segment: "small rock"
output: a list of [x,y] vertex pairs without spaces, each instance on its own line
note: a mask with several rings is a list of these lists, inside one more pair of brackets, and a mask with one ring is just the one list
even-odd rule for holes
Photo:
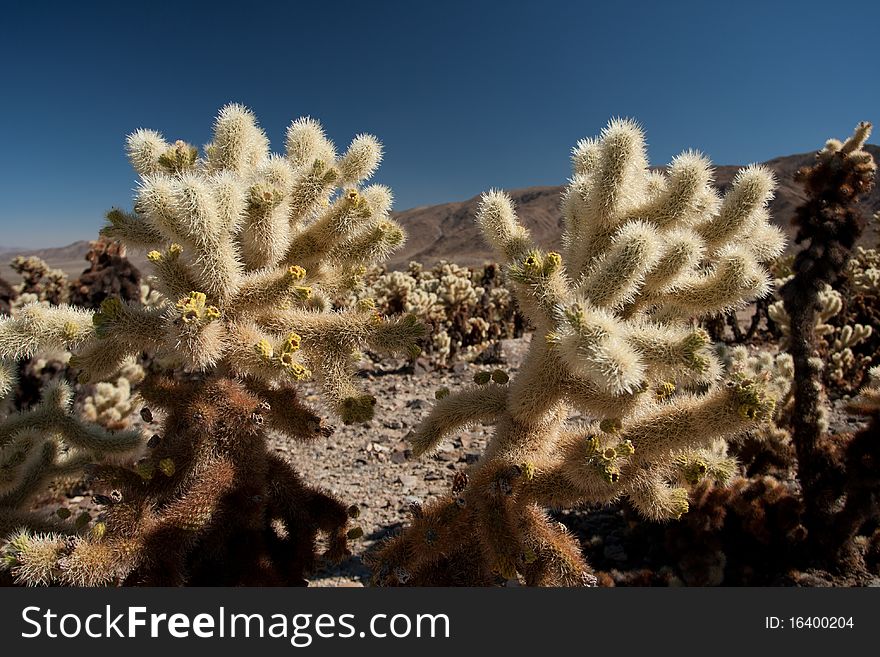
[[399,475],[395,481],[401,484],[406,487],[410,487],[415,486],[418,482],[417,476],[409,475]]
[[476,463],[479,459],[481,455],[480,452],[471,451],[464,453],[463,459],[465,463],[470,464]]
[[423,399],[417,398],[411,400],[406,403],[406,407],[419,410],[429,407],[428,402]]
[[393,463],[400,464],[404,463],[408,460],[408,456],[405,450],[395,450],[391,455],[391,460]]

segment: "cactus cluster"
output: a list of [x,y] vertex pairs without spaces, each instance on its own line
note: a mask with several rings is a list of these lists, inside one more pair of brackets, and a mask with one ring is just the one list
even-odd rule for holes
[[141,274],[126,256],[126,247],[119,242],[103,238],[91,242],[86,258],[90,265],[71,285],[69,304],[87,308],[98,309],[103,301],[109,298],[116,298],[126,301],[138,301],[141,297]]
[[547,517],[546,509],[627,499],[643,517],[658,520],[680,517],[688,509],[688,488],[705,477],[723,479],[734,471],[722,440],[771,417],[775,405],[761,381],[742,376],[721,380],[721,366],[704,331],[693,327],[692,318],[720,313],[767,294],[771,283],[765,264],[783,251],[784,236],[768,222],[767,204],[775,186],[770,172],[755,166],[742,170],[723,199],[713,188],[710,165],[702,155],[688,151],[674,160],[667,173],[649,170],[641,128],[629,121],[612,121],[599,138],[581,141],[573,151],[574,174],[563,201],[566,228],[563,254],[536,249],[506,194],[493,191],[484,196],[477,219],[505,266],[516,300],[535,330],[524,365],[510,381],[504,374],[442,397],[412,436],[414,454],[427,453],[462,426],[480,422],[496,426],[484,454],[448,497],[415,511],[411,525],[374,554],[376,580],[382,583],[490,583],[521,577],[529,584],[578,585],[593,582],[576,540]]
[[10,262],[10,267],[22,277],[22,282],[13,286],[18,297],[13,307],[35,302],[45,302],[57,304],[68,302],[70,294],[70,286],[66,275],[62,270],[49,267],[46,262],[37,256],[17,256]]
[[299,583],[314,562],[318,530],[328,533],[330,557],[344,556],[347,515],[340,503],[306,486],[288,464],[268,451],[265,431],[270,428],[302,441],[326,435],[329,429],[297,400],[296,384],[311,375],[320,382],[327,404],[347,423],[370,420],[376,399],[359,391],[354,379],[357,350],[367,348],[379,353],[412,353],[423,329],[413,314],[385,319],[368,299],[346,309],[332,310],[329,301],[355,286],[366,267],[383,259],[405,239],[402,228],[390,218],[391,192],[382,185],[362,186],[381,162],[381,144],[371,135],[358,135],[340,156],[315,119],[295,120],[287,130],[285,155],[270,154],[266,137],[250,110],[234,104],[221,109],[203,153],[183,141],[169,142],[152,130],[139,130],[127,137],[128,156],[140,178],[133,212],[111,210],[103,236],[147,251],[153,270],[150,285],[164,296],[160,303],[107,297],[96,312],[65,305],[28,305],[0,324],[0,356],[10,362],[49,348],[69,349],[81,383],[99,381],[115,373],[126,360],[148,351],[158,362],[177,367],[177,382],[151,372],[140,392],[167,415],[148,442],[149,454],[131,467],[98,466],[96,478],[112,489],[100,498],[108,506],[98,529],[61,545],[56,535],[23,532],[8,543],[21,580],[30,581],[22,564],[29,553],[54,554],[58,580],[72,583],[139,582],[204,583],[227,559],[241,566],[228,574],[227,583]]
[[423,352],[435,365],[442,367],[450,365],[459,360],[471,361],[492,349],[498,349],[499,340],[521,336],[524,328],[522,318],[517,311],[510,291],[504,286],[498,267],[492,264],[479,268],[467,268],[443,260],[427,270],[420,263],[410,262],[406,271],[387,272],[380,270],[368,272],[365,287],[357,292],[356,298],[374,298],[381,313],[388,314],[406,312],[416,314],[430,329],[420,344]]

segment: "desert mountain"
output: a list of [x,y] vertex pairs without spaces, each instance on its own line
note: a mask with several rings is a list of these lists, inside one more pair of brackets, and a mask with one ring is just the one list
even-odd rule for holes
[[[480,264],[492,258],[491,252],[474,221],[480,198],[476,196],[468,200],[416,208],[396,213],[395,217],[407,229],[408,239],[403,249],[395,254],[389,264],[391,268],[403,269],[411,259],[429,265],[443,259],[463,264]],[[562,223],[560,208],[563,186],[541,186],[509,191],[521,220],[527,225],[538,244],[545,248],[558,249]],[[777,174],[778,188],[770,209],[773,219],[790,237],[795,233],[791,225],[794,209],[805,199],[801,187],[794,179],[795,171],[813,161],[814,153],[806,153],[772,159],[763,163]],[[79,241],[64,247],[29,250],[0,249],[0,258],[6,263],[16,255],[36,255],[44,259],[50,266],[62,269],[74,278],[86,268],[85,256],[89,246],[87,241]],[[715,171],[716,184],[724,191],[730,184],[739,166],[718,166]],[[867,213],[880,212],[880,185],[877,185],[864,204]],[[141,251],[128,253],[136,265],[146,271],[146,257]],[[876,243],[878,235],[876,223],[862,238],[863,243]],[[3,267],[0,276],[15,281],[18,277],[7,267]],[[869,145],[865,148],[880,162],[880,146]]]
[[[396,217],[407,230],[408,240],[403,249],[395,254],[390,264],[394,268],[402,268],[409,260],[417,260],[427,265],[442,259],[451,260],[461,264],[481,264],[493,256],[474,221],[480,196],[465,201],[412,209],[398,213]],[[520,219],[530,230],[534,239],[544,248],[559,249],[562,220],[560,209],[563,186],[529,187],[510,191]],[[763,163],[777,174],[778,187],[771,208],[771,217],[790,237],[794,235],[792,220],[795,209],[805,198],[800,184],[794,181],[794,174],[799,168],[811,164],[814,158],[814,152],[776,158]],[[727,189],[740,166],[720,166],[715,169],[715,184],[722,190]],[[864,204],[869,215],[880,210],[880,184],[877,185]],[[875,243],[877,238],[876,223],[863,237],[863,242]],[[869,145],[866,148],[880,164],[880,146]]]

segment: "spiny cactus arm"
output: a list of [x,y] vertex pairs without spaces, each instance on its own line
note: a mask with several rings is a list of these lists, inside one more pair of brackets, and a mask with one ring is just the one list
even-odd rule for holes
[[545,252],[535,249],[529,251],[523,256],[509,264],[507,273],[514,285],[514,291],[522,311],[539,332],[546,332],[552,328],[558,307],[571,303],[573,298],[571,285],[562,266],[561,256],[555,252]]
[[637,465],[646,464],[658,459],[663,460],[670,452],[709,445],[717,438],[730,436],[747,429],[772,416],[776,401],[767,396],[762,385],[754,380],[744,378],[730,381],[701,396],[686,394],[677,395],[665,404],[641,417],[636,417],[621,430],[621,440],[631,440],[635,452],[631,461]]
[[634,348],[654,376],[674,381],[681,375],[700,375],[718,370],[717,363],[713,366],[714,354],[710,351],[711,343],[709,335],[702,329],[645,322],[630,323],[627,327],[626,340],[629,345]]
[[340,197],[310,225],[294,237],[286,255],[286,260],[290,262],[304,263],[308,266],[311,261],[318,260],[328,252],[337,241],[352,234],[374,214],[367,199],[357,189],[349,189]]
[[593,382],[601,391],[614,396],[639,390],[646,376],[646,367],[638,351],[626,342],[626,326],[610,313],[583,303],[575,303],[558,309],[557,314],[559,321],[558,328],[551,338],[568,370],[576,376]]
[[58,456],[59,450],[57,442],[43,439],[42,443],[38,443],[30,448],[36,453],[27,459],[19,468],[7,470],[4,474],[11,477],[7,490],[0,495],[0,508],[8,508],[15,509],[20,508],[32,497],[39,492],[41,488],[50,478],[52,464]]
[[727,455],[725,449],[718,449],[717,444],[706,448],[683,450],[675,455],[672,465],[673,474],[670,478],[681,487],[693,487],[705,479],[709,479],[721,485],[726,485],[736,474],[738,465],[736,459]]
[[428,415],[419,425],[410,439],[413,446],[413,455],[417,457],[436,449],[445,436],[466,426],[481,422],[493,422],[506,410],[508,390],[506,386],[488,384],[480,386],[469,387],[438,399]]
[[[189,480],[186,490],[181,495],[161,509],[157,514],[155,523],[148,528],[148,534],[162,534],[168,537],[172,534],[186,534],[192,538],[182,540],[185,544],[194,541],[197,534],[204,531],[207,527],[221,523],[223,519],[217,515],[221,506],[223,497],[235,487],[236,467],[226,458],[211,458],[200,464],[198,469]],[[150,537],[145,537],[145,543],[151,543]],[[177,535],[175,542],[182,539]]]
[[611,237],[628,212],[643,201],[643,189],[647,166],[643,134],[637,123],[627,120],[613,120],[603,131],[598,139],[583,142],[584,148],[578,149],[584,157],[575,157],[575,176],[566,197],[564,206],[568,229],[564,241],[566,248],[565,257],[570,275],[576,279],[582,275],[593,259],[608,248]]
[[228,322],[225,344],[224,362],[236,373],[250,376],[267,381],[292,381],[306,379],[311,373],[306,364],[304,355],[300,348],[301,337],[293,332],[279,335],[265,332],[252,321]]
[[0,358],[0,401],[13,390],[17,382],[17,368],[14,362]]
[[299,266],[288,266],[274,269],[261,269],[245,275],[235,295],[229,302],[229,312],[234,316],[246,314],[266,308],[284,308],[292,304],[301,305],[312,294],[312,288],[305,282],[306,270]]
[[637,511],[644,517],[653,521],[662,521],[679,518],[689,510],[687,488],[671,486],[660,473],[652,469],[639,468],[627,476],[626,495]]
[[491,482],[481,488],[482,495],[475,497],[476,514],[480,519],[475,528],[490,568],[506,580],[513,579],[517,576],[517,563],[522,553],[521,537],[517,523],[517,514],[511,499],[499,489],[497,481]]
[[338,243],[336,247],[330,250],[328,257],[333,263],[355,265],[363,265],[384,260],[405,242],[405,232],[398,222],[387,218],[380,218],[367,225],[365,229]]
[[0,497],[15,490],[26,476],[27,471],[34,466],[35,462],[40,462],[40,467],[48,467],[48,463],[44,463],[44,456],[50,459],[54,458],[54,451],[50,450],[46,456],[40,448],[45,441],[45,437],[35,429],[23,428],[16,432],[6,432],[4,426],[4,435],[0,439]]
[[368,347],[380,353],[393,354],[399,354],[404,353],[411,357],[419,356],[420,350],[416,343],[419,338],[423,337],[426,331],[425,325],[421,323],[415,314],[409,313],[407,314],[386,319],[372,327],[372,331],[366,336],[365,343]]
[[136,214],[113,208],[106,215],[109,224],[101,228],[100,235],[111,239],[123,241],[127,246],[145,248],[152,248],[166,240],[163,234]]
[[60,582],[68,586],[89,587],[105,586],[123,580],[139,562],[143,557],[142,553],[143,547],[138,540],[127,538],[106,539],[96,536],[74,538],[73,548],[63,553],[58,561],[60,567]]
[[355,359],[351,353],[346,353],[335,347],[328,349],[311,349],[309,358],[310,364],[315,371],[327,400],[345,424],[368,422],[373,417],[376,398],[369,394],[363,393],[355,384],[354,379]]
[[228,299],[236,290],[242,271],[242,266],[235,242],[229,237],[238,218],[244,215],[245,201],[243,191],[232,173],[223,173],[209,180],[197,173],[186,173],[177,177],[153,176],[143,179],[137,195],[136,207],[154,227],[165,235],[167,241],[181,244],[188,257],[191,275],[199,283],[198,290],[204,290],[212,299],[222,302]]
[[302,117],[291,122],[286,132],[286,157],[294,168],[298,169],[312,166],[315,161],[320,161],[326,165],[332,164],[336,159],[336,153],[335,146],[326,136],[320,122],[310,117]]
[[[297,228],[305,224],[327,204],[328,197],[335,187],[339,174],[338,169],[320,159],[316,159],[309,167],[303,168],[295,179],[290,193],[289,220],[292,227]],[[296,264],[286,257],[284,261],[288,264]]]
[[730,189],[724,197],[717,214],[695,227],[706,242],[710,252],[714,252],[730,243],[738,237],[742,237],[746,241],[752,241],[753,237],[744,231],[766,223],[768,216],[765,208],[773,196],[776,185],[772,172],[761,166],[753,165],[739,171],[736,175]]
[[769,275],[748,249],[741,247],[729,247],[716,254],[716,264],[713,270],[705,274],[697,274],[681,284],[671,297],[670,305],[685,316],[692,315],[700,317],[721,313],[768,294],[771,286]]
[[528,586],[585,586],[591,582],[590,569],[582,556],[579,540],[557,523],[552,521],[543,510],[534,505],[528,505],[518,519],[518,532],[521,538],[522,552],[518,559],[517,570],[522,573]]
[[643,205],[628,213],[627,220],[640,219],[651,223],[659,228],[669,228],[675,226],[688,226],[696,224],[706,212],[714,212],[720,202],[711,187],[713,175],[710,162],[703,154],[693,151],[687,151],[675,157],[670,164],[668,173],[660,177],[657,192]]
[[369,134],[359,134],[352,141],[346,152],[337,162],[337,167],[340,172],[339,186],[353,186],[369,178],[374,174],[382,160],[382,146],[377,138]]
[[444,558],[455,553],[465,545],[475,551],[480,551],[479,544],[475,541],[474,530],[475,517],[472,509],[463,506],[448,498],[443,498],[414,508],[411,526],[404,532],[385,541],[375,554],[368,555],[367,559],[373,566],[374,580],[380,583],[405,584],[420,573],[433,567]]
[[254,167],[268,156],[268,139],[258,124],[256,118],[250,110],[239,104],[231,103],[221,108],[213,127],[213,141],[205,147],[208,170],[212,172],[227,170],[237,172],[245,171]]
[[198,289],[199,285],[196,279],[192,274],[189,267],[181,257],[183,249],[179,244],[171,244],[167,250],[163,253],[157,250],[152,250],[147,253],[148,260],[152,263],[155,273],[155,287],[170,300],[174,301],[187,296],[194,290]]
[[92,316],[95,338],[77,349],[70,361],[70,365],[81,370],[79,377],[81,382],[99,379],[113,374],[127,357],[138,354],[146,348],[159,348],[168,331],[168,319],[160,308],[145,308],[139,305],[125,304],[115,297],[106,299],[102,304],[100,310]]
[[613,235],[610,247],[600,257],[595,259],[589,270],[578,284],[578,292],[594,306],[600,308],[617,308],[633,301],[644,281],[646,275],[660,258],[662,251],[660,234],[646,222],[634,221],[625,224]]
[[632,302],[624,305],[621,311],[622,316],[628,317],[644,306],[657,302],[662,295],[674,293],[700,263],[705,254],[704,242],[696,233],[688,229],[677,229],[669,231],[663,235],[662,253],[645,275],[643,284]]
[[591,380],[569,374],[562,379],[562,388],[564,396],[574,407],[598,418],[618,418],[627,415],[637,406],[642,403],[641,388],[632,393],[611,394],[603,391],[598,385]]
[[247,188],[246,216],[241,230],[238,235],[242,259],[248,269],[272,268],[278,265],[289,247],[292,235],[289,219],[290,192],[294,173],[287,160],[278,156],[272,155],[258,166],[254,175],[255,180]]
[[518,260],[526,256],[528,252],[536,249],[527,229],[520,224],[517,218],[512,201],[506,193],[498,190],[492,190],[482,196],[477,215],[477,221],[486,237],[495,249],[501,262],[506,262]]
[[52,528],[35,530],[34,529],[24,530],[25,526],[32,528],[31,518],[22,516],[23,523],[15,528],[11,536],[4,526],[3,514],[0,512],[0,533],[7,541],[2,551],[0,569],[9,570],[16,583],[31,586],[48,586],[57,579],[59,559],[64,555],[68,545],[68,536],[55,532]]
[[152,130],[138,129],[126,138],[126,151],[130,162],[137,173],[143,176],[147,176],[159,172],[163,168],[160,163],[161,156],[166,153],[170,147],[161,134]]
[[0,426],[0,446],[4,447],[21,432],[37,431],[42,435],[58,435],[71,446],[93,453],[127,453],[140,446],[141,440],[140,432],[134,431],[109,432],[99,425],[83,421],[76,416],[70,414],[72,399],[72,390],[66,383],[55,382],[44,390],[40,404],[31,410],[17,413],[10,416]]
[[322,437],[329,437],[333,431],[333,427],[325,425],[321,417],[303,403],[300,399],[295,388],[291,387],[272,388],[260,380],[250,379],[246,381],[247,389],[257,395],[264,403],[259,412],[265,418],[267,428],[280,432],[294,439],[307,441]]
[[41,350],[75,348],[95,338],[95,328],[92,323],[92,313],[65,305],[47,308],[38,304],[30,304],[21,309],[15,317],[0,319],[0,357],[10,360],[16,360],[31,357]]

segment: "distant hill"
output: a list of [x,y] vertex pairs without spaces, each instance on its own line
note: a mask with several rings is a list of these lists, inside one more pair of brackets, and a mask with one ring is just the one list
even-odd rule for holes
[[[396,213],[395,217],[407,229],[408,239],[403,248],[393,256],[389,263],[391,268],[404,268],[411,259],[430,265],[443,258],[463,264],[479,264],[492,259],[492,254],[475,222],[480,196],[468,200],[416,208]],[[559,209],[563,186],[543,186],[508,191],[516,205],[518,215],[541,247],[559,249],[562,219]],[[778,188],[771,206],[772,219],[791,237],[794,233],[791,223],[795,208],[805,199],[802,189],[793,179],[795,171],[813,161],[814,152],[775,158],[763,163],[777,174]],[[53,267],[62,269],[73,279],[87,267],[85,259],[89,246],[88,241],[79,241],[64,247],[30,250],[19,250],[0,247],[0,261],[6,263],[18,254],[39,256]],[[716,185],[723,190],[728,188],[739,166],[720,166],[715,169]],[[872,213],[880,210],[880,183],[864,203],[866,211]],[[145,270],[146,260],[144,252],[130,251],[129,256],[137,267]],[[869,145],[865,147],[880,164],[880,146]],[[14,282],[18,277],[5,265],[0,275]],[[874,243],[879,236],[874,232],[863,236],[862,242]]]
[[[479,264],[492,258],[491,252],[475,222],[475,218],[480,196],[464,201],[417,208],[399,213],[395,216],[407,230],[408,240],[402,250],[395,253],[390,263],[393,268],[402,268],[410,259],[431,264],[443,258],[463,264]],[[544,186],[507,191],[515,203],[519,218],[530,230],[535,240],[544,248],[559,248],[562,223],[560,208],[563,186]],[[777,173],[778,187],[771,208],[772,218],[790,237],[794,231],[791,224],[795,208],[805,200],[801,186],[792,179],[798,169],[813,162],[814,152],[774,158],[763,164]],[[715,169],[715,183],[722,191],[728,188],[740,166],[720,166]],[[864,204],[867,211],[872,213],[880,210],[880,182]],[[880,146],[869,145],[866,148],[880,164]],[[876,232],[863,236],[863,242],[873,243],[877,238]]]

